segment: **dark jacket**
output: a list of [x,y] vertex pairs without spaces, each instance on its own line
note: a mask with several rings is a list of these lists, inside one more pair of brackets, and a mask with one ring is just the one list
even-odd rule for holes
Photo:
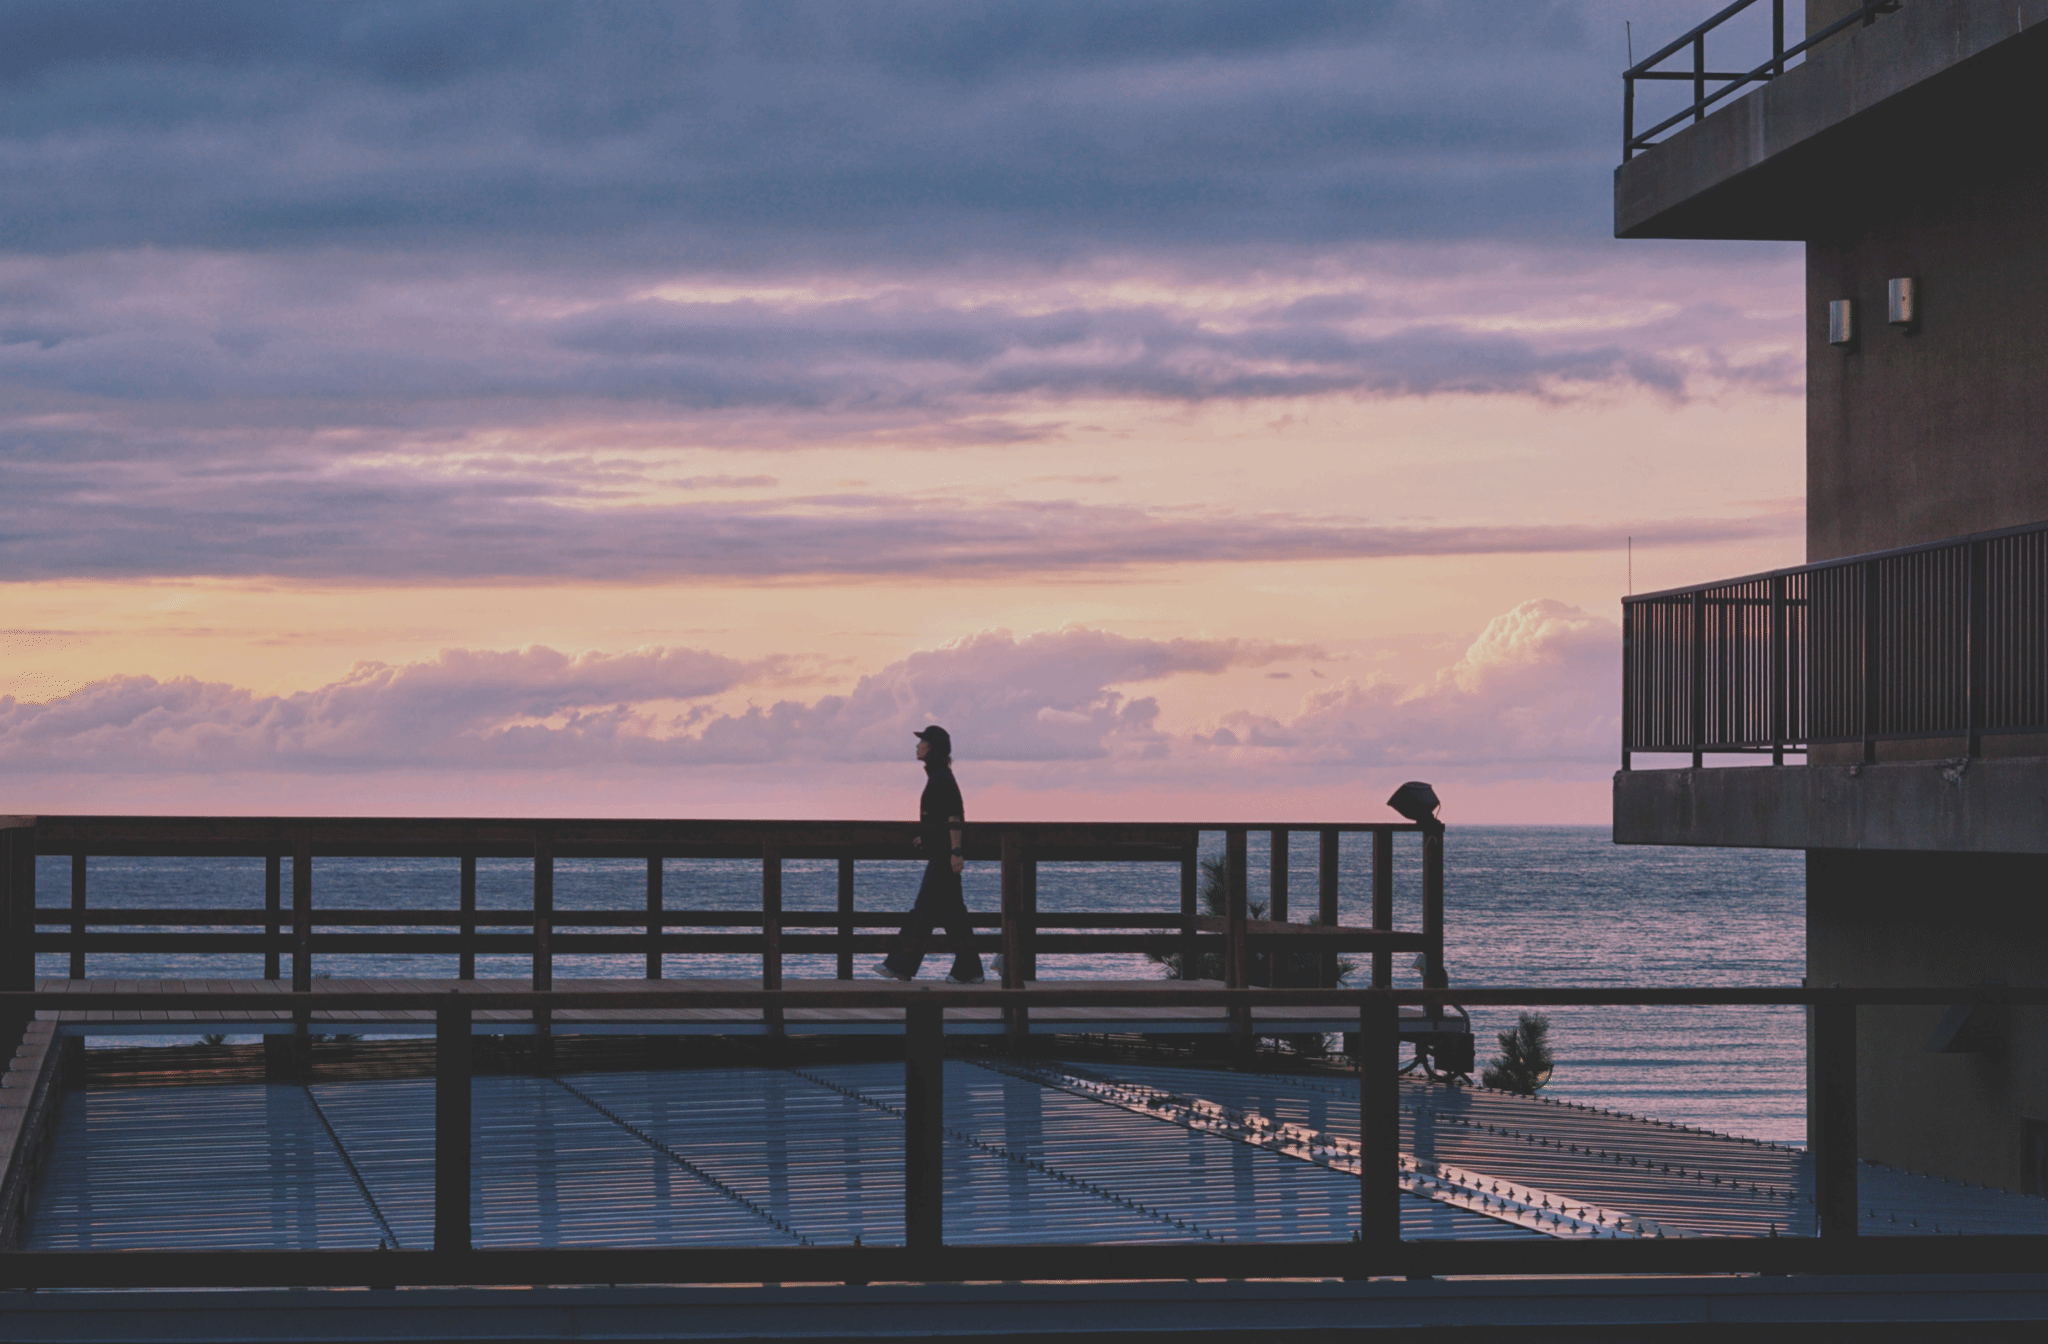
[[964,801],[949,764],[926,763],[928,780],[920,800],[920,833],[925,856],[934,860],[946,857],[953,846],[950,832],[953,828],[952,818],[964,818]]

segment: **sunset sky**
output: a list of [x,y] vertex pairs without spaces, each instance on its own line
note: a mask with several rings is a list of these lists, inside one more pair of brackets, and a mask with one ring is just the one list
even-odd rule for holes
[[0,26],[0,811],[901,816],[915,800],[910,730],[936,719],[954,732],[971,817],[1375,820],[1402,779],[1433,780],[1450,821],[1603,822],[1618,749],[1619,596],[1654,589],[1803,560],[1802,259],[1796,245],[1616,242],[1610,234],[1627,19],[1641,55],[1720,3],[988,3],[660,5],[14,3]]

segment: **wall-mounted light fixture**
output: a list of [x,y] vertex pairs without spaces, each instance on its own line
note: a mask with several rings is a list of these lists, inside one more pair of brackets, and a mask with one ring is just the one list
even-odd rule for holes
[[1888,284],[1888,324],[1904,329],[1909,335],[1918,326],[1917,283],[1915,278],[1892,278]]
[[1852,347],[1856,340],[1854,299],[1839,299],[1830,302],[1828,313],[1828,340],[1830,344],[1839,347]]

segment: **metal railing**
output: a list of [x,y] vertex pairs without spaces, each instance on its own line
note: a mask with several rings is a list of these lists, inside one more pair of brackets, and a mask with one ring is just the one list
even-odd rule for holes
[[[1791,62],[1826,40],[1850,28],[1872,24],[1880,14],[1896,11],[1901,0],[1865,0],[1848,14],[1788,47],[1785,38],[1785,0],[1771,0],[1772,58],[1748,71],[1717,71],[1708,69],[1706,36],[1760,1],[1739,0],[1624,72],[1624,162],[1656,143],[1657,137],[1682,123],[1702,121],[1712,107],[1748,87],[1783,75]],[[1636,82],[1641,81],[1687,81],[1694,87],[1691,104],[1640,133],[1635,130]],[[1691,69],[1677,70],[1656,68],[1683,52],[1691,53]],[[1725,81],[1710,89],[1713,81]]]
[[1864,762],[1874,761],[1880,741],[1951,738],[1967,756],[1979,756],[1986,735],[2048,732],[2048,524],[2033,525],[1624,599],[1623,769],[1636,753],[1689,753],[1696,768],[1709,753],[1771,753],[1774,762],[1815,745],[1860,743]]
[[[582,1008],[796,1009],[833,1006],[839,995],[821,990],[715,990],[653,985],[631,992],[457,990],[452,992],[318,990],[290,996],[299,1010],[432,1011],[437,1017],[431,1250],[0,1251],[0,1288],[499,1285],[503,1284],[1092,1280],[1657,1273],[1917,1273],[2035,1271],[2048,1251],[2048,1236],[1858,1236],[1857,1059],[1859,1005],[2048,1004],[2048,989],[1963,987],[1893,989],[1661,988],[1476,989],[1459,991],[1466,1004],[1494,1006],[1609,1005],[1800,1005],[1812,1009],[1816,1237],[1605,1237],[1467,1242],[1403,1240],[1400,1227],[1399,1009],[1430,1000],[1418,990],[1171,989],[1155,992],[1080,984],[1032,991],[877,988],[872,1004],[905,1010],[904,1244],[864,1246],[473,1249],[471,1095],[474,1033],[494,1029],[479,1011],[562,1012]],[[950,1245],[944,1232],[944,1017],[948,1010],[1005,1006],[1106,1007],[1158,1004],[1160,992],[1187,1007],[1339,1006],[1357,1009],[1359,1226],[1347,1242]],[[224,1011],[277,1008],[280,995],[189,990],[169,992],[85,993],[0,992],[0,1016],[19,1018],[39,1010]]]
[[[920,860],[912,823],[852,821],[403,819],[42,816],[0,818],[0,990],[32,988],[36,952],[68,954],[71,979],[84,979],[87,955],[113,953],[172,955],[262,953],[265,977],[309,990],[317,954],[444,954],[456,959],[459,979],[473,979],[478,955],[530,957],[532,988],[550,989],[556,953],[639,954],[648,980],[662,979],[669,958],[694,954],[758,954],[764,989],[780,989],[787,954],[833,954],[838,979],[853,978],[855,953],[888,950],[895,937],[859,930],[900,926],[906,912],[856,909],[856,860]],[[970,823],[962,835],[966,858],[1001,864],[1001,913],[974,917],[976,951],[1004,953],[1003,984],[1013,989],[1034,978],[1039,953],[1179,953],[1187,973],[1204,954],[1218,954],[1226,986],[1248,987],[1264,952],[1267,970],[1314,955],[1321,983],[1335,984],[1339,952],[1370,952],[1374,985],[1389,986],[1394,953],[1420,952],[1428,985],[1443,985],[1443,829],[1388,822],[1328,824]],[[89,866],[94,856],[260,857],[266,861],[263,908],[95,908],[89,903]],[[460,864],[443,909],[334,909],[316,905],[316,859],[335,857],[450,857]],[[1178,911],[1040,911],[1036,894],[1040,862],[1170,863],[1179,867]],[[742,859],[760,863],[761,902],[757,909],[676,908],[665,903],[665,859]],[[554,864],[558,858],[629,858],[646,863],[646,902],[641,909],[560,909],[554,901]],[[1345,834],[1372,836],[1372,925],[1339,925],[1339,846]],[[477,908],[477,860],[512,857],[532,862],[532,900],[527,910]],[[792,911],[782,903],[785,860],[837,860],[836,910]],[[1394,928],[1394,840],[1409,831],[1421,839],[1421,930]],[[1314,922],[1290,922],[1288,837],[1296,831],[1318,836],[1317,908]],[[1228,901],[1222,918],[1199,911],[1199,840],[1203,831],[1223,832]],[[1257,829],[1272,838],[1267,919],[1249,918],[1248,836]],[[35,857],[70,857],[69,904],[37,906]]]

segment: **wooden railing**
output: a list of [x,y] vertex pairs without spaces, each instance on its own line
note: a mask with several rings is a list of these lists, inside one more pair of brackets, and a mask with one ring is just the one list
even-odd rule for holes
[[[835,954],[838,978],[852,978],[855,954],[891,947],[894,935],[861,931],[898,926],[905,911],[862,911],[855,906],[857,860],[921,860],[912,823],[855,821],[587,820],[0,816],[0,990],[32,989],[36,952],[69,954],[71,977],[83,979],[92,953],[263,954],[265,977],[309,989],[316,955],[338,953],[451,954],[463,979],[474,979],[477,956],[530,957],[533,990],[551,989],[556,953],[639,954],[650,980],[663,979],[670,956],[758,954],[764,990],[780,989],[788,954]],[[1411,824],[972,823],[963,832],[966,858],[1001,864],[1001,912],[975,916],[977,951],[1002,951],[1006,989],[1035,979],[1039,953],[1180,953],[1190,968],[1202,953],[1220,953],[1227,987],[1249,987],[1257,952],[1314,953],[1323,983],[1334,984],[1339,953],[1370,952],[1373,985],[1390,986],[1393,953],[1422,952],[1426,985],[1443,986],[1443,831]],[[91,860],[98,856],[245,857],[266,861],[263,908],[95,908],[90,901]],[[460,861],[448,909],[323,909],[316,901],[318,860],[337,857],[446,857]],[[1180,868],[1179,910],[1040,912],[1037,901],[1038,866],[1043,862],[1172,863]],[[757,909],[676,909],[664,903],[666,859],[758,860],[762,901]],[[557,909],[554,899],[554,862],[572,858],[636,859],[647,864],[644,909]],[[1372,836],[1371,926],[1339,925],[1339,843],[1345,833]],[[532,901],[524,911],[477,908],[478,859],[517,858],[532,862]],[[783,864],[792,859],[837,860],[837,906],[828,912],[783,909]],[[1288,835],[1298,830],[1318,835],[1318,906],[1313,924],[1289,921]],[[1394,929],[1394,840],[1413,831],[1421,841],[1421,930]],[[1223,832],[1229,901],[1223,918],[1199,912],[1199,842],[1202,831]],[[1272,833],[1268,920],[1249,919],[1248,834]],[[70,857],[69,904],[37,905],[35,857]]]
[[[2048,1006],[2048,989],[1964,987],[1893,989],[1667,988],[1465,989],[1459,998],[1474,1006],[1625,1005],[1797,1005],[1811,1008],[1817,1236],[1404,1242],[1400,1233],[1399,1008],[1428,1001],[1427,991],[1170,987],[1141,990],[1079,983],[1027,991],[876,987],[872,1005],[906,1010],[903,1246],[472,1249],[472,1033],[493,1029],[478,1011],[558,1012],[582,1008],[742,1009],[769,1012],[836,1005],[844,993],[814,990],[718,990],[660,985],[623,993],[463,990],[448,993],[321,991],[289,996],[301,1010],[427,1010],[436,1013],[434,1236],[430,1251],[14,1251],[0,1253],[0,1288],[509,1284],[1091,1280],[1642,1273],[1975,1273],[2037,1270],[2048,1247],[2043,1236],[1859,1236],[1857,1219],[1857,1018],[1859,1006],[1973,1004],[1994,993],[2002,1005]],[[1184,1007],[1343,1006],[1357,1009],[1359,1223],[1350,1242],[948,1245],[941,1182],[944,1142],[944,1015],[951,1009],[1022,1006],[1060,1007],[1180,1006]],[[184,990],[152,993],[0,993],[0,1013],[20,1018],[38,1010],[274,1010],[281,995]]]

